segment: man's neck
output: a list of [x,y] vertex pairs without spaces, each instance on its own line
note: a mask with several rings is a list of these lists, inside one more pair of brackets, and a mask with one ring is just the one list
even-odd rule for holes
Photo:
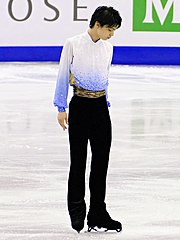
[[100,39],[95,30],[90,28],[88,30],[88,34],[89,34],[93,42],[96,42],[100,40]]

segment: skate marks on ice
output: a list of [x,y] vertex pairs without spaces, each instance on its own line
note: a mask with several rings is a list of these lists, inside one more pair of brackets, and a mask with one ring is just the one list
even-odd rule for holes
[[[180,235],[180,198],[179,175],[180,169],[179,165],[180,147],[180,68],[160,67],[146,67],[112,66],[110,76],[109,95],[112,106],[110,110],[113,127],[113,139],[110,164],[107,185],[107,208],[112,217],[122,222],[123,230],[119,233],[108,232],[104,233],[94,232],[87,233],[87,225],[79,235],[71,228],[66,206],[66,192],[69,163],[68,142],[67,132],[63,132],[57,124],[56,112],[52,104],[56,78],[59,65],[47,63],[31,64],[17,63],[11,64],[5,63],[0,65],[0,174],[0,240],[73,240],[77,239],[112,240],[120,239],[125,240],[178,240]],[[86,199],[88,203],[88,189]]]

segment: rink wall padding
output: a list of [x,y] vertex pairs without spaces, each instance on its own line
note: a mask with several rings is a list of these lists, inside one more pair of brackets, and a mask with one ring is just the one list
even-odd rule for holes
[[[178,47],[132,47],[125,47],[115,46],[114,49],[112,64],[136,65],[180,65],[180,48]],[[18,47],[0,47],[0,61],[3,62],[58,62],[61,56],[62,46],[58,47],[44,46],[40,47],[40,46],[25,47],[22,46]]]

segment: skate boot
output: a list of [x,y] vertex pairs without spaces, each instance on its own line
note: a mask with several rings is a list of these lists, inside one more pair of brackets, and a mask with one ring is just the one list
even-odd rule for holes
[[84,200],[82,200],[78,202],[74,202],[68,203],[69,214],[70,216],[72,228],[78,232],[79,234],[80,232],[84,227],[84,222],[86,215],[86,205]]
[[120,232],[122,230],[122,226],[121,223],[112,219],[109,214],[106,210],[105,208],[104,210],[98,211],[100,210],[93,211],[95,210],[90,210],[87,217],[88,232],[92,232],[90,231],[93,230],[98,231],[97,228],[101,230],[102,229],[104,229],[105,232],[109,230],[114,230],[118,232]]

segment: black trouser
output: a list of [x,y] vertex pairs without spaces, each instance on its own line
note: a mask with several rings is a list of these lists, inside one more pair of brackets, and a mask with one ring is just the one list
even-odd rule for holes
[[87,149],[88,139],[90,142],[92,154],[90,177],[89,181],[90,193],[90,208],[94,208],[97,209],[105,205],[106,179],[109,159],[109,155],[111,143],[111,122],[105,96],[97,98],[87,98],[83,97],[73,96],[70,103],[69,108],[69,132],[70,152],[71,162],[69,175],[68,188],[68,205],[70,209],[71,203],[76,203],[84,201],[85,193],[85,174],[87,153]]

